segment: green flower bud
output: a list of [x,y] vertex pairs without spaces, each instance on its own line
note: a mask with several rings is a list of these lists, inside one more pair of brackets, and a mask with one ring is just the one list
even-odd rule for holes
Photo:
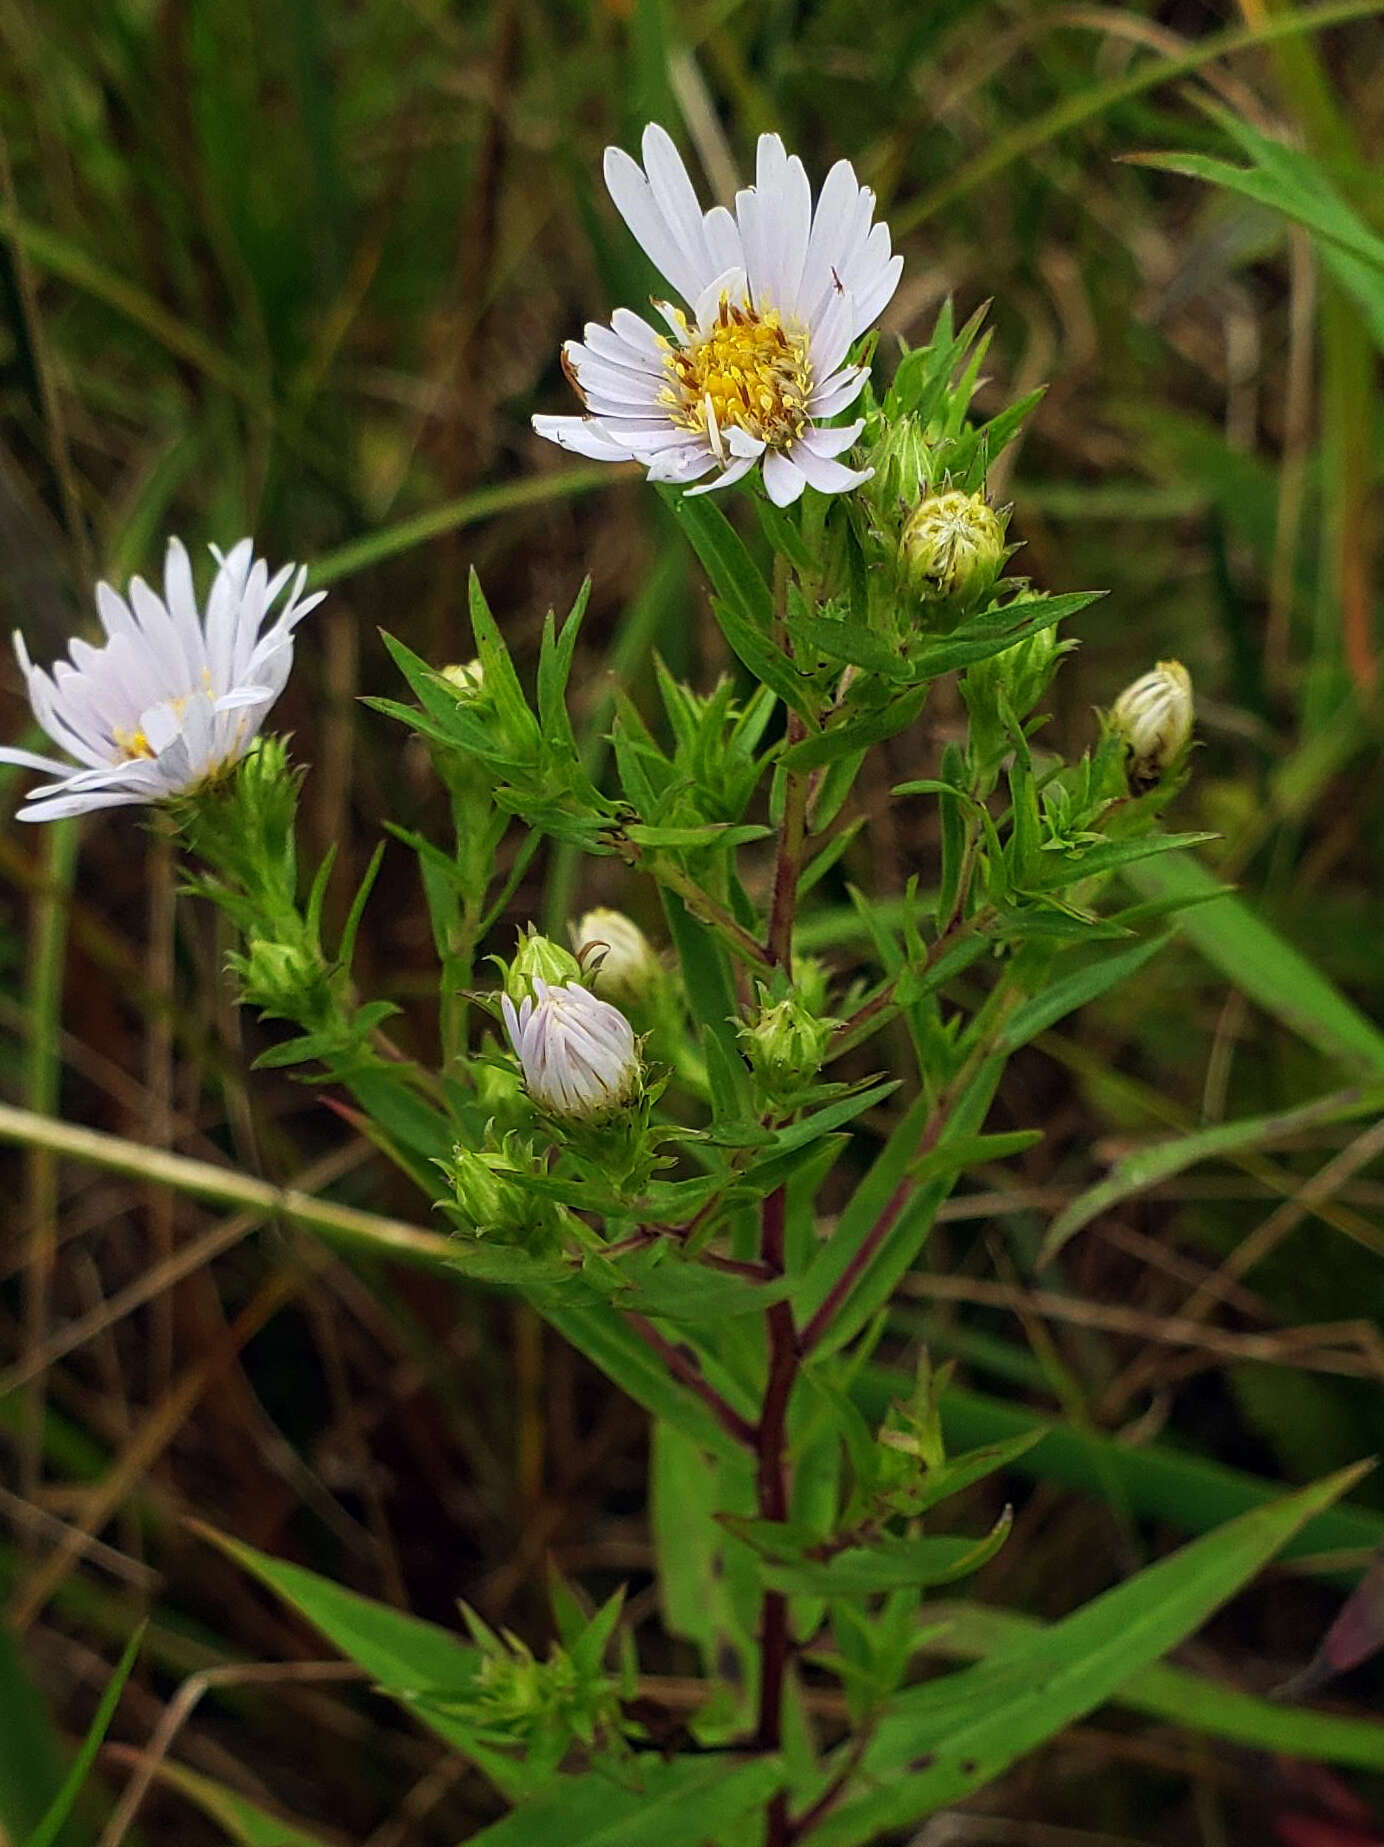
[[796,992],[774,1005],[764,1004],[763,997],[757,1020],[739,1027],[739,1036],[752,1068],[770,1097],[785,1098],[812,1082],[820,1067],[836,1021],[818,1016]]
[[1004,521],[982,495],[951,490],[923,499],[905,524],[899,543],[899,570],[908,589],[920,599],[968,604],[979,598],[996,581],[1006,554]]
[[1121,693],[1109,715],[1108,728],[1125,741],[1130,782],[1136,788],[1152,786],[1183,757],[1193,732],[1194,712],[1190,675],[1179,661],[1165,661],[1133,682]]
[[870,450],[866,460],[875,473],[864,491],[871,502],[882,511],[899,510],[916,505],[930,490],[934,454],[926,438],[924,426],[916,416],[903,415],[883,422],[883,434]]
[[808,955],[797,955],[793,958],[792,973],[794,990],[802,1006],[814,1016],[825,1016],[830,975],[828,965],[819,957]]
[[232,967],[241,984],[244,1002],[271,1016],[309,1022],[323,1010],[327,999],[328,971],[310,946],[250,935],[244,953],[232,956]]
[[662,967],[652,945],[637,924],[622,912],[604,907],[588,911],[571,929],[572,939],[579,959],[598,995],[623,1007],[635,1005],[646,998],[661,978]]
[[516,1003],[534,995],[536,981],[554,985],[564,985],[580,981],[582,973],[581,965],[572,953],[530,926],[527,932],[521,932],[515,954],[506,971],[505,991]]
[[458,1208],[477,1237],[489,1234],[513,1235],[523,1230],[532,1216],[529,1197],[509,1176],[516,1170],[507,1155],[491,1151],[479,1152],[456,1146],[447,1170],[451,1178]]
[[463,664],[455,663],[444,666],[440,671],[440,677],[456,691],[459,698],[465,702],[474,702],[484,695],[485,687],[485,675],[479,658]]

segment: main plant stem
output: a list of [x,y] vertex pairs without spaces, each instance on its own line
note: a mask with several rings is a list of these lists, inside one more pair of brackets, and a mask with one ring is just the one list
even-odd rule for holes
[[[799,772],[789,771],[785,773],[784,804],[775,874],[767,947],[770,962],[791,972],[792,934],[805,836],[809,777]],[[788,717],[787,740],[790,745],[805,736],[805,728],[795,712]]]
[[[756,1432],[757,1502],[760,1519],[782,1523],[789,1518],[789,1488],[786,1449],[787,1412],[798,1363],[796,1332],[789,1303],[780,1300],[769,1308],[767,1320],[769,1359],[765,1396]],[[757,1742],[763,1751],[778,1751],[782,1741],[782,1708],[790,1643],[787,1598],[781,1591],[767,1590],[763,1599],[760,1627],[761,1675]],[[762,1213],[761,1261],[778,1276],[785,1266],[786,1192],[782,1185],[764,1199]],[[788,1847],[790,1832],[786,1792],[780,1792],[771,1800],[766,1819],[765,1847]]]

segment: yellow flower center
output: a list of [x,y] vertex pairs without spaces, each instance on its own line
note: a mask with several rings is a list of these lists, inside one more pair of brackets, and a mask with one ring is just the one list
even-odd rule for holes
[[662,397],[676,426],[708,434],[719,454],[719,432],[735,426],[770,446],[783,447],[799,438],[809,423],[807,404],[814,386],[806,334],[785,329],[776,311],[759,312],[723,297],[713,327],[697,335],[686,347],[669,346],[663,362],[672,382]]
[[112,735],[122,760],[152,759],[155,754],[143,730],[137,729],[131,733],[115,726]]

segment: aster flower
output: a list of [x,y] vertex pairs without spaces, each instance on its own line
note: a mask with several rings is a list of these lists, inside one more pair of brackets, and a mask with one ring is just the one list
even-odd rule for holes
[[[225,556],[212,547],[219,566],[203,614],[198,609],[187,551],[175,537],[168,542],[162,598],[135,576],[124,599],[104,581],[95,589],[98,612],[107,640],[99,648],[77,638],[51,672],[35,667],[18,632],[13,641],[35,717],[51,740],[83,766],[16,748],[0,747],[0,761],[36,770],[55,779],[30,792],[20,820],[52,820],[105,807],[163,801],[190,791],[242,758],[287,681],[293,658],[293,630],[326,593],[303,596],[307,570],[285,566],[272,577],[246,537]],[[271,609],[292,578],[292,587],[275,620],[266,628]]]
[[780,507],[796,501],[808,483],[826,493],[853,488],[869,477],[835,459],[857,440],[864,423],[828,428],[823,423],[856,401],[867,369],[845,363],[851,344],[873,324],[895,291],[902,267],[885,224],[872,225],[875,197],[845,160],[832,167],[814,207],[806,171],[775,134],[759,138],[755,185],[737,193],[734,214],[719,206],[703,213],[679,154],[666,130],[651,124],[642,136],[643,167],[617,147],[605,152],[605,179],[613,201],[643,249],[688,306],[654,303],[670,332],[657,331],[628,309],[617,310],[609,327],[588,323],[583,341],[566,344],[563,365],[587,408],[587,416],[535,416],[538,433],[585,457],[645,464],[650,480],[686,484],[717,470],[694,494],[728,486],[761,462],[766,493]]
[[589,1121],[615,1113],[633,1100],[643,1070],[633,1030],[623,1013],[579,984],[552,985],[537,975],[532,980],[533,993],[517,1006],[507,993],[501,998],[504,1021],[531,1099],[551,1115],[573,1121]]

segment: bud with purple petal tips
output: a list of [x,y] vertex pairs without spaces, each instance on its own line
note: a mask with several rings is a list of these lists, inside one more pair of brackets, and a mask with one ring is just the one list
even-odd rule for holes
[[570,1123],[594,1123],[611,1117],[630,1106],[639,1092],[643,1069],[635,1034],[623,1013],[579,984],[552,985],[538,975],[532,979],[532,993],[516,1005],[509,995],[501,997],[505,1024],[531,1099],[547,1114]]

